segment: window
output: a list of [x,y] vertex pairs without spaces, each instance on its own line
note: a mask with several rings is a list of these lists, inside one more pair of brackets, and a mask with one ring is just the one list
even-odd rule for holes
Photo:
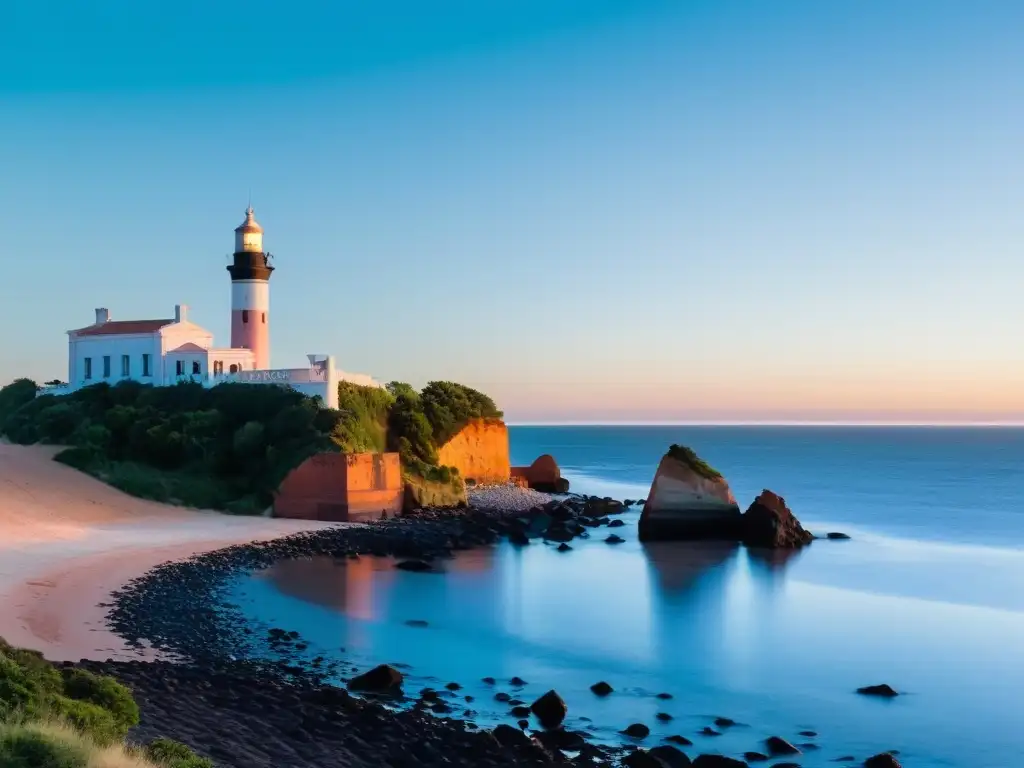
[[239,370],[239,366],[236,364],[231,364],[229,369],[231,374],[236,374]]
[[122,355],[121,360],[121,377],[130,377],[130,355]]
[[214,376],[223,375],[223,370],[224,366],[223,361],[214,361],[213,366],[213,372]]
[[176,360],[176,376],[180,376],[184,375],[184,361],[180,360]]
[[103,378],[109,378],[111,374],[111,358],[108,354],[107,356],[103,356]]
[[197,375],[201,374],[201,364],[197,361],[192,361],[192,374]]
[[92,358],[87,356],[84,360],[84,379],[92,379]]
[[247,324],[249,320],[249,311],[247,310],[242,310],[242,323]]
[[266,322],[266,314],[264,311],[262,314],[262,323],[265,324]]
[[143,370],[142,375],[146,377],[151,376],[151,371],[150,367],[151,363],[151,354],[143,354],[142,358],[143,364]]

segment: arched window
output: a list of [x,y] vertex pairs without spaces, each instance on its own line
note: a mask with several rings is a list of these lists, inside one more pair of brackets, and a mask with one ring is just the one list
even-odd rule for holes
[[229,370],[230,374],[234,374],[238,372],[239,368],[237,364],[231,364]]

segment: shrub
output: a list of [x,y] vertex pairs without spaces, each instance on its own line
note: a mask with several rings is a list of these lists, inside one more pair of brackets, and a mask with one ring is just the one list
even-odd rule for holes
[[85,670],[74,668],[62,670],[64,695],[70,698],[96,705],[110,713],[118,725],[126,731],[139,723],[139,709],[127,688],[109,677],[96,675]]
[[95,704],[70,698],[60,697],[55,700],[53,708],[53,714],[66,722],[79,732],[87,735],[100,745],[109,745],[120,739],[124,738],[128,729],[120,726],[112,713]]
[[90,761],[90,749],[87,743],[55,727],[48,727],[36,724],[0,724],[0,765],[4,768],[86,768]]
[[207,758],[201,757],[184,744],[165,738],[157,738],[144,747],[144,753],[149,760],[167,768],[214,768],[214,763]]
[[2,431],[4,423],[8,417],[26,404],[34,400],[38,389],[36,382],[23,378],[14,381],[0,390],[0,431]]

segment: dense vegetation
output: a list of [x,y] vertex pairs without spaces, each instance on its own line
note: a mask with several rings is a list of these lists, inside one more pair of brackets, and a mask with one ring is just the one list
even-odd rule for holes
[[144,766],[148,763],[161,768],[213,768],[213,762],[198,756],[184,745],[164,739],[155,740],[135,755],[124,748],[123,741],[129,729],[139,722],[139,710],[128,689],[112,679],[74,668],[56,668],[36,652],[14,648],[0,639],[0,766],[24,768],[91,768],[98,764],[109,766]]
[[420,392],[397,381],[382,389],[340,383],[338,410],[324,408],[322,402],[285,387],[250,384],[224,384],[210,388],[191,383],[159,388],[127,380],[112,386],[102,383],[64,395],[36,395],[36,383],[22,379],[0,390],[0,434],[19,444],[43,443],[68,446],[56,459],[91,474],[137,497],[246,514],[262,511],[272,503],[272,493],[288,473],[310,455],[321,451],[397,451],[410,480],[462,485],[454,469],[438,466],[437,450],[472,418],[501,418],[501,413],[489,396],[452,382],[431,382]]
[[681,462],[688,466],[699,475],[708,479],[714,480],[722,477],[721,473],[719,472],[698,456],[693,450],[688,447],[675,444],[672,444],[668,451],[668,456]]

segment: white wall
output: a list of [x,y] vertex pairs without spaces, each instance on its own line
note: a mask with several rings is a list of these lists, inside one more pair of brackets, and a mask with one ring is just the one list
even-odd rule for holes
[[[113,384],[126,378],[142,382],[159,384],[162,380],[162,355],[160,335],[153,334],[134,334],[89,336],[69,339],[69,356],[70,360],[68,382],[74,387],[88,386],[103,381]],[[130,376],[122,377],[122,355],[128,355],[130,362]],[[150,354],[150,377],[143,377],[143,354]],[[85,358],[92,358],[92,379],[85,380]],[[110,356],[110,377],[103,377],[103,356]]]
[[269,311],[269,282],[264,280],[239,280],[231,282],[231,310],[238,310],[246,309],[260,311]]

